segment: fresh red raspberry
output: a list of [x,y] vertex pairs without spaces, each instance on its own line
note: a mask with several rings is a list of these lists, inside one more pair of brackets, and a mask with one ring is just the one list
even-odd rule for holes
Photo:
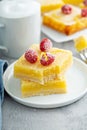
[[87,9],[85,8],[81,10],[81,16],[83,17],[87,17]]
[[55,58],[52,54],[46,53],[45,55],[43,54],[40,60],[40,62],[43,66],[47,66],[53,63],[55,59]]
[[64,14],[71,14],[72,12],[72,7],[69,5],[67,4],[63,6],[62,7],[61,9]]
[[87,0],[84,0],[83,3],[86,7],[87,5]]
[[38,57],[36,51],[35,51],[31,49],[30,49],[25,52],[25,56],[26,60],[30,62],[31,63],[35,63],[37,61]]
[[40,50],[44,52],[48,52],[52,47],[52,42],[47,38],[45,38],[41,41],[40,46]]

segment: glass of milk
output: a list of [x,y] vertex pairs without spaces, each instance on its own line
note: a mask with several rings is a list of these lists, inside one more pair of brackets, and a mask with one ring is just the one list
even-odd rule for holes
[[34,1],[19,0],[17,1],[4,1],[0,2],[0,49],[5,50],[4,52],[8,57],[19,58],[32,44],[39,43],[40,41],[41,22],[40,5],[40,4]]

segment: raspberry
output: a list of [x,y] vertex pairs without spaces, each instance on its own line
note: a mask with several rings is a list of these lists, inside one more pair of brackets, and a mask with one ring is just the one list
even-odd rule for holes
[[40,50],[44,52],[48,52],[52,47],[52,43],[49,39],[45,38],[41,41],[40,46]]
[[30,49],[25,52],[25,56],[26,60],[30,62],[31,63],[35,63],[37,61],[38,57],[36,51],[35,51],[31,49]]
[[84,0],[83,3],[86,7],[87,5],[87,0]]
[[87,9],[85,8],[81,10],[81,16],[83,17],[87,17]]
[[54,62],[55,58],[54,56],[48,53],[44,54],[43,54],[40,60],[40,62],[43,66],[47,66]]
[[64,14],[71,14],[72,10],[72,7],[69,5],[67,4],[63,6],[62,7],[61,9]]

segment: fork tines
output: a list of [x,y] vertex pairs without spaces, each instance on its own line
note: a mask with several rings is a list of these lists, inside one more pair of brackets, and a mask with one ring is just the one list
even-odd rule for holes
[[79,52],[82,59],[86,64],[87,62],[87,49],[83,49],[83,50]]

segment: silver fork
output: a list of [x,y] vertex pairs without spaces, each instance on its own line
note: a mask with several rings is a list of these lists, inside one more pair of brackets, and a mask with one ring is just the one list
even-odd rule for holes
[[79,52],[81,58],[86,64],[87,62],[87,49],[83,49],[83,50]]

